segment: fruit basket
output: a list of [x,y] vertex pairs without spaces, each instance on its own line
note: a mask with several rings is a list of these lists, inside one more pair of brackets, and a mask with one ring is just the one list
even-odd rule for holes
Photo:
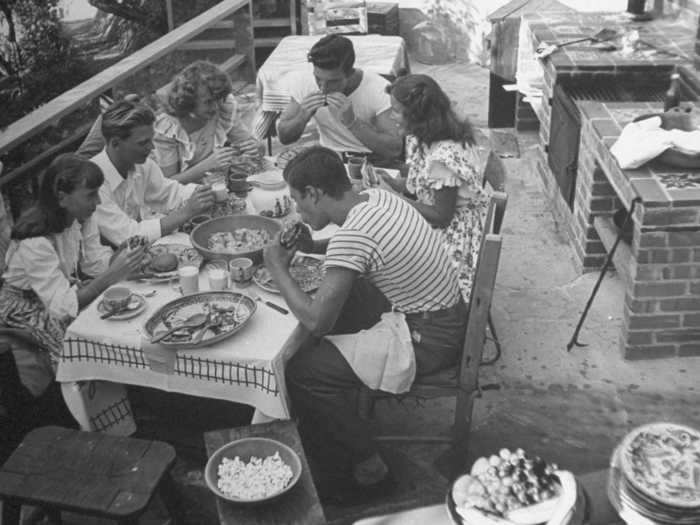
[[548,463],[539,457],[527,455],[521,448],[511,451],[504,448],[498,454],[480,458],[474,463],[469,473],[458,477],[450,487],[446,499],[447,511],[455,525],[536,525],[544,523],[562,525],[577,525],[582,524],[585,512],[583,496],[574,476],[568,472],[559,470],[556,464]]

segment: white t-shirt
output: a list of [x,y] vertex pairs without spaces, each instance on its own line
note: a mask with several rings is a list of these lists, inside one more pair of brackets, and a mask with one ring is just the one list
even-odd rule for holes
[[[376,116],[391,107],[390,96],[385,89],[389,82],[377,73],[363,71],[362,79],[359,85],[349,96],[356,118],[366,122],[373,122]],[[352,151],[372,153],[370,149],[360,142],[350,130],[340,122],[337,116],[332,113],[329,107],[322,107],[317,110],[313,118],[318,127],[321,145],[339,152]],[[318,92],[319,88],[311,70],[292,72],[285,79],[285,84],[292,99],[299,103],[311,93]]]

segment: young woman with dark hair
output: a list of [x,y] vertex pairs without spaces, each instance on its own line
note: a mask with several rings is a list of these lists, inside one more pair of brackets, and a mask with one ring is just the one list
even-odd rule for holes
[[434,79],[426,75],[415,74],[399,77],[389,88],[394,119],[406,132],[406,162],[408,169],[407,178],[395,180],[386,174],[382,176],[382,186],[402,194],[406,192],[415,195],[416,199],[408,201],[435,227],[443,229],[445,243],[459,272],[460,284],[464,298],[468,302],[471,290],[473,275],[483,233],[483,225],[490,197],[488,190],[483,187],[480,174],[481,160],[475,144],[472,128],[468,121],[459,118],[453,110],[450,100]]
[[118,282],[131,272],[136,271],[144,254],[143,248],[125,249],[112,258],[112,250],[100,244],[98,228],[92,215],[100,201],[98,190],[104,179],[97,165],[75,154],[62,154],[55,158],[46,171],[41,181],[38,202],[21,215],[13,229],[6,256],[6,266],[0,291],[0,322],[9,327],[29,330],[41,344],[47,361],[56,361],[61,351],[64,331],[70,321],[77,316],[79,309],[86,306],[108,287]]
[[213,63],[199,60],[193,63],[178,74],[162,93],[163,111],[158,114],[154,127],[155,159],[165,175],[182,183],[201,182],[206,171],[227,169],[234,160],[234,156],[241,153],[252,156],[261,155],[261,145],[242,124],[238,119],[236,102],[232,94],[232,86],[229,76]]

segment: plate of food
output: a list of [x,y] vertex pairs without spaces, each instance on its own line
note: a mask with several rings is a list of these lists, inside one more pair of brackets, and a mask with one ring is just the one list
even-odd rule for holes
[[[246,325],[256,310],[256,302],[245,294],[228,291],[211,291],[192,294],[178,298],[164,305],[147,320],[144,328],[147,336],[154,341],[170,330],[172,332],[157,342],[162,345],[173,349],[189,349],[207,346],[232,336]],[[202,321],[192,327],[188,324],[188,320],[201,317]]]
[[700,508],[700,432],[690,427],[672,423],[654,423],[639,427],[628,434],[620,448],[620,465],[625,477],[635,489],[655,501],[675,507],[690,508]]
[[134,276],[135,279],[146,279],[158,281],[173,279],[177,274],[177,270],[182,266],[195,266],[199,268],[203,261],[202,255],[195,249],[183,244],[168,244],[164,243],[151,245],[148,249],[142,265],[142,269],[140,273]]
[[575,478],[569,472],[559,471],[557,465],[545,462],[542,458],[529,456],[521,448],[513,451],[504,448],[497,454],[476,459],[469,473],[457,478],[451,486],[446,497],[448,513],[456,525],[469,525],[473,523],[482,523],[486,525],[534,525],[544,523],[579,523],[572,518],[581,514],[580,506],[575,509],[579,491]]
[[[291,276],[305,293],[309,293],[318,289],[324,278],[325,272],[322,259],[306,255],[298,255],[293,260],[289,268]],[[280,293],[276,285],[269,272],[265,266],[261,266],[256,271],[253,278],[254,282],[262,289],[271,293]]]

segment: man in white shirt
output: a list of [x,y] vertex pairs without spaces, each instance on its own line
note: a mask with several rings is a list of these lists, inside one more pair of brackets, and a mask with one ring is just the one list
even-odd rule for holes
[[313,65],[313,74],[306,70],[289,74],[285,79],[291,100],[281,115],[277,125],[279,140],[283,145],[298,141],[312,117],[319,130],[320,144],[342,154],[357,153],[368,155],[375,164],[390,164],[402,155],[403,134],[390,117],[391,111],[390,97],[386,90],[388,81],[380,75],[354,67],[355,54],[352,42],[344,36],[333,34],[324,37],[314,44],[308,54],[308,59]]
[[[154,147],[153,142],[155,116],[149,108],[140,104],[123,100],[114,104],[105,111],[102,120],[102,131],[106,145],[104,150],[91,159],[102,169],[105,180],[99,191],[101,202],[95,213],[102,237],[113,245],[118,246],[130,237],[136,235],[144,236],[152,242],[172,232],[191,218],[208,210],[214,204],[214,192],[207,186],[190,184],[186,185],[164,177],[160,168],[149,156]],[[147,218],[154,213],[161,215],[157,218]]]

